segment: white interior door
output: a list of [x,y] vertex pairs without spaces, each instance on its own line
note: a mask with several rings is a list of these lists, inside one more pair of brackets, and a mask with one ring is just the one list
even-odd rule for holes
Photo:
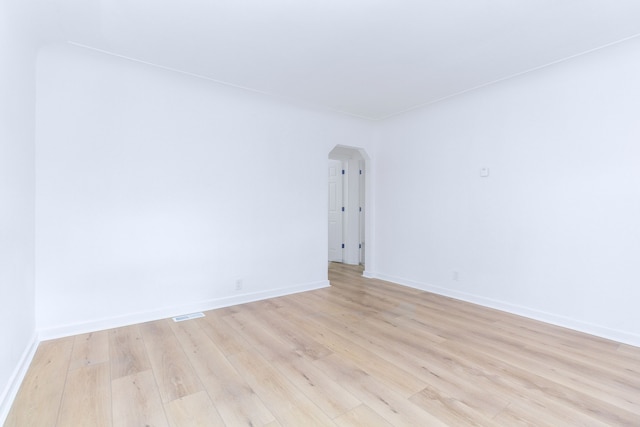
[[361,265],[364,265],[365,255],[365,163],[362,159],[360,162],[359,181],[359,242],[360,254],[359,261]]
[[329,160],[328,177],[328,193],[329,197],[328,204],[328,261],[343,262],[343,201],[342,162],[337,160]]

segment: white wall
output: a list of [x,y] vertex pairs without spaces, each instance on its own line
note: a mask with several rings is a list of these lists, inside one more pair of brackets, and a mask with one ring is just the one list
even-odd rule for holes
[[18,1],[4,1],[0,2],[0,425],[3,422],[28,362],[35,343],[34,304],[34,207],[34,138],[35,116],[35,50],[32,36],[28,36],[30,28],[30,15]]
[[[369,122],[320,111],[73,46],[53,46],[41,51],[38,66],[38,82],[36,242],[37,325],[47,337],[173,314],[327,284],[327,205],[326,158],[336,144],[363,146],[371,140],[372,126]],[[236,278],[244,280],[241,294],[234,290]]]
[[[482,303],[635,344],[640,346],[640,268],[640,87],[640,39],[636,39],[441,102],[381,123],[376,154],[376,270],[377,276]],[[482,167],[490,167],[490,178],[480,178],[479,172]],[[453,271],[460,273],[458,281],[453,280]]]

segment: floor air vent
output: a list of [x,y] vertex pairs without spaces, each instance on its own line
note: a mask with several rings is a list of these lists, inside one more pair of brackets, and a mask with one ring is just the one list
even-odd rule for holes
[[196,313],[188,314],[177,316],[172,318],[174,322],[179,322],[192,319],[203,317],[205,317],[204,313],[200,312]]

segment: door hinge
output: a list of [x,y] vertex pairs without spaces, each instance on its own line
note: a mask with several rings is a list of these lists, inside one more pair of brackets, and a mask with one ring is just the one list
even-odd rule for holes
[[344,243],[340,246],[344,249],[345,248],[345,244]]
[[345,171],[344,168],[342,171],[342,175],[345,175]]
[[362,247],[362,244],[359,244],[359,249],[363,248]]
[[362,212],[362,207],[359,207],[359,212]]
[[362,170],[359,170],[359,174],[362,175]]
[[343,213],[345,211],[345,207],[343,207],[341,209]]

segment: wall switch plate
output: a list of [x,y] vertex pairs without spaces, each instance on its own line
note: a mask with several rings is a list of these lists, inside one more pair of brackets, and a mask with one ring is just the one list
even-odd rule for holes
[[488,177],[489,175],[489,168],[482,168],[480,171],[480,176],[483,177]]

